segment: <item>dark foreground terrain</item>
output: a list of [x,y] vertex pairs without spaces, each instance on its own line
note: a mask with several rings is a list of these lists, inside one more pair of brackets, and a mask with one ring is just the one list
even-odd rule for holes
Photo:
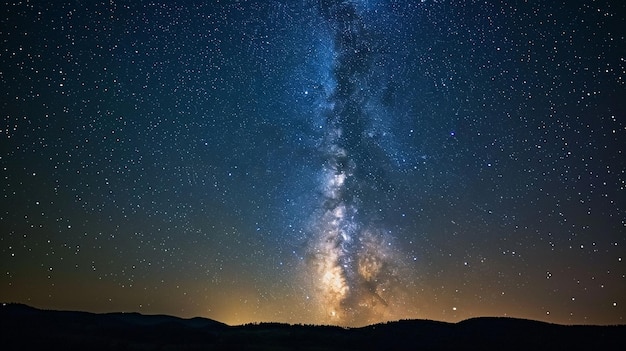
[[338,327],[289,325],[270,323],[242,326],[230,326],[208,319],[199,318],[185,319],[160,315],[142,315],[135,313],[94,314],[83,312],[53,311],[40,310],[19,304],[5,304],[0,307],[0,349],[5,350],[235,350],[448,350],[456,349],[508,350],[626,350],[626,325],[616,326],[563,326],[534,321],[508,318],[476,318],[454,324],[422,320],[402,321],[348,329]]

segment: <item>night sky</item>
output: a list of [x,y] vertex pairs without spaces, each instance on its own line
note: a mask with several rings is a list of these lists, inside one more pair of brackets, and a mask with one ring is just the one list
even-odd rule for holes
[[626,45],[626,1],[278,0],[220,1],[12,1],[0,5],[0,301],[25,303],[42,308],[104,312],[121,311],[207,317],[231,324],[266,321],[345,325],[352,326],[405,318],[456,321],[477,316],[508,316],[571,324],[626,324]]

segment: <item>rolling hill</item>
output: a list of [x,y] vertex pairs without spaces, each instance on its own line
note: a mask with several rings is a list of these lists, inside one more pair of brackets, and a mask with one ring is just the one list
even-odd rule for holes
[[436,350],[469,349],[494,350],[619,350],[626,349],[626,325],[610,326],[567,326],[522,319],[485,317],[466,320],[458,323],[451,323],[423,320],[408,320],[372,325],[360,328],[345,328],[333,326],[311,326],[265,323],[240,326],[230,326],[213,320],[202,318],[185,319],[164,315],[144,315],[137,313],[114,313],[98,314],[83,312],[42,310],[19,304],[3,304],[0,308],[0,338],[3,350],[167,350]]

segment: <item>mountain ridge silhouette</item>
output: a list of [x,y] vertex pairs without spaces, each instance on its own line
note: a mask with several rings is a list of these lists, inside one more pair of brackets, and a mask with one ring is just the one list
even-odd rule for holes
[[281,323],[260,323],[232,326],[210,319],[198,317],[187,319],[165,315],[144,315],[136,312],[126,313],[93,313],[89,312],[42,310],[27,305],[10,303],[0,305],[0,338],[3,344],[2,350],[67,349],[111,350],[151,350],[164,349],[187,350],[358,350],[448,350],[452,349],[513,350],[565,349],[572,350],[617,350],[626,349],[626,325],[601,326],[587,325],[563,325],[531,320],[503,317],[477,317],[454,323],[426,320],[405,320],[375,324],[356,328],[346,328],[334,326],[293,325]]

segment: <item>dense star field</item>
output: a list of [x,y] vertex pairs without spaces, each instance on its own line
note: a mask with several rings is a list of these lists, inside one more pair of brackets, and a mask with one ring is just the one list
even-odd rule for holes
[[94,311],[125,311],[207,317],[231,324],[263,321],[355,325],[410,318],[456,321],[476,316],[508,316],[571,324],[626,324],[626,1],[513,1],[386,0],[110,1],[13,1],[0,5],[0,269],[0,301],[26,303],[40,308]]

